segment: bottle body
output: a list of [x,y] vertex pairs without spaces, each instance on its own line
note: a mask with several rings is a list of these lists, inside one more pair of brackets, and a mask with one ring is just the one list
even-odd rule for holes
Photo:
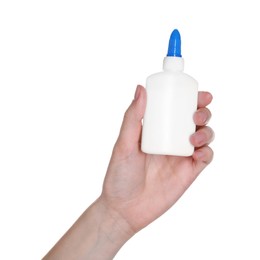
[[171,155],[180,156],[189,156],[193,154],[194,148],[190,142],[190,136],[195,132],[196,128],[193,120],[193,116],[197,108],[198,84],[196,80],[179,70],[167,70],[147,77],[146,87],[147,93],[147,102],[143,125],[141,150],[146,153],[151,154]]

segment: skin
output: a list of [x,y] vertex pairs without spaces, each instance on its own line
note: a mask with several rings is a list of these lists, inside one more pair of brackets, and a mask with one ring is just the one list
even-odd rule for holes
[[207,92],[199,92],[198,99],[198,109],[194,115],[194,121],[197,126],[197,130],[190,138],[190,142],[194,145],[195,150],[192,156],[188,157],[153,155],[143,153],[140,148],[140,142],[142,127],[142,120],[146,105],[146,92],[143,86],[137,86],[135,97],[125,114],[118,139],[115,144],[104,182],[101,195],[83,214],[43,259],[89,259],[93,260],[97,259],[108,260],[113,258],[126,241],[143,228],[151,223],[172,207],[203,170],[212,160],[214,151],[208,146],[215,136],[212,129],[206,125],[210,119],[211,113],[206,107],[212,100],[212,95]]

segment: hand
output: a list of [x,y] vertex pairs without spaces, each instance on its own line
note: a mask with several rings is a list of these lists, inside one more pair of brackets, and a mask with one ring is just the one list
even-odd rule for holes
[[212,141],[214,133],[210,128],[205,126],[210,119],[211,113],[206,107],[212,100],[211,94],[204,92],[199,92],[198,109],[194,116],[194,120],[197,126],[197,131],[191,136],[190,141],[196,148],[194,154],[190,157],[181,157],[144,154],[140,149],[140,140],[142,128],[142,121],[146,104],[146,90],[139,85],[136,91],[135,98],[125,114],[119,137],[115,145],[100,197],[88,208],[61,239],[57,243],[43,259],[97,259],[108,260],[112,259],[118,251],[129,238],[161,215],[175,203],[212,159],[213,153],[208,144]]
[[146,91],[142,86],[138,86],[136,91],[135,98],[125,114],[120,133],[117,141],[115,145],[111,159],[104,182],[102,193],[99,200],[109,211],[111,215],[124,222],[125,231],[132,235],[152,222],[170,208],[181,196],[192,183],[203,169],[210,163],[213,157],[213,152],[208,145],[213,139],[214,134],[211,128],[205,126],[211,117],[211,113],[206,107],[212,100],[212,95],[207,92],[199,92],[198,99],[198,109],[194,115],[194,121],[197,126],[197,131],[191,136],[190,141],[195,146],[195,151],[192,156],[188,157],[153,155],[143,153],[140,148],[140,143],[142,127],[142,119],[144,114],[146,103]]

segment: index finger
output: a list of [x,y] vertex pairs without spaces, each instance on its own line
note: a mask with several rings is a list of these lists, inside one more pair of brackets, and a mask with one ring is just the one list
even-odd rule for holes
[[198,96],[198,108],[202,108],[205,107],[210,104],[213,98],[212,94],[209,92],[203,91],[199,91]]

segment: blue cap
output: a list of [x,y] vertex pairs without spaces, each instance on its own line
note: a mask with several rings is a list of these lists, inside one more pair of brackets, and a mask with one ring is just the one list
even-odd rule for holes
[[180,57],[182,57],[181,52],[181,39],[179,31],[176,28],[172,33],[170,37],[168,51],[167,56]]

